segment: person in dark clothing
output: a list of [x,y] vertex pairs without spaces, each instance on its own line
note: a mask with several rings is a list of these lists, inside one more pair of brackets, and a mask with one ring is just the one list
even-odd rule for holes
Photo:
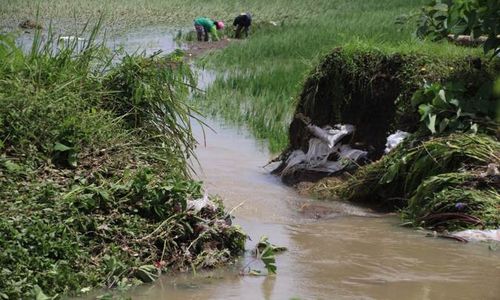
[[251,13],[243,13],[239,15],[234,19],[233,26],[236,26],[235,37],[235,38],[240,39],[242,31],[244,32],[246,37],[248,37],[249,26],[250,27],[251,26],[252,18],[250,14]]

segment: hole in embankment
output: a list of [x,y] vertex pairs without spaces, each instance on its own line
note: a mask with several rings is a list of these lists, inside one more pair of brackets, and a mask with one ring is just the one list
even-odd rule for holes
[[[396,100],[402,91],[402,86],[397,74],[402,64],[402,60],[397,56],[390,58],[380,57],[368,54],[364,57],[358,57],[355,65],[349,65],[344,61],[339,49],[337,49],[323,61],[315,73],[306,82],[296,112],[302,113],[310,118],[314,124],[321,127],[330,124],[351,124],[355,126],[356,130],[350,142],[356,148],[368,151],[369,158],[373,160],[380,158],[383,154],[388,132],[393,129],[392,124],[396,116]],[[307,150],[307,146],[310,135],[299,120],[293,119],[289,131],[291,148]]]

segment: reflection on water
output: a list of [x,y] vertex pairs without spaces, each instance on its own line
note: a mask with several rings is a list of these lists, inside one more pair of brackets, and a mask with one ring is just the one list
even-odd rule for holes
[[121,47],[128,53],[145,53],[146,55],[150,55],[161,50],[164,53],[168,53],[172,52],[176,49],[185,49],[185,47],[175,42],[174,37],[175,32],[172,27],[162,26],[151,26],[149,27],[143,27],[132,30],[122,34],[115,34],[107,39],[107,44],[112,50]]
[[[377,216],[363,209],[344,203],[328,203],[314,201],[298,196],[294,190],[282,185],[278,179],[268,174],[268,170],[262,168],[271,157],[264,147],[258,144],[245,132],[225,127],[213,122],[208,124],[218,132],[206,131],[206,146],[200,146],[197,152],[203,169],[197,175],[205,181],[208,191],[222,196],[228,209],[239,207],[234,211],[235,223],[241,224],[252,240],[247,243],[247,248],[251,249],[262,235],[267,235],[273,243],[286,247],[290,250],[277,257],[278,275],[271,277],[251,277],[237,275],[244,262],[211,272],[164,276],[157,283],[136,288],[129,295],[134,299],[388,299],[500,299],[500,253],[491,251],[483,244],[464,244],[424,237],[424,233],[399,227],[397,216]],[[317,219],[301,212],[304,204],[319,205],[328,212]],[[199,128],[196,133],[199,140],[203,140]]]
[[[105,39],[106,46],[111,50],[123,49],[127,53],[131,54],[134,53],[150,55],[160,51],[164,53],[168,53],[172,52],[176,49],[185,49],[185,46],[174,41],[175,31],[172,27],[162,26],[150,26],[148,27],[135,28],[121,33],[116,32],[111,35],[108,35]],[[34,31],[30,30],[23,33],[16,39],[16,43],[25,51],[30,50],[34,37]],[[57,51],[58,47],[60,47],[65,43],[55,43],[52,50]],[[42,35],[42,42],[45,42],[48,37],[48,33],[45,31]],[[88,32],[79,37],[84,39],[88,38],[91,32]],[[101,42],[103,37],[99,37],[96,42]],[[54,33],[56,38],[62,35],[58,33]]]

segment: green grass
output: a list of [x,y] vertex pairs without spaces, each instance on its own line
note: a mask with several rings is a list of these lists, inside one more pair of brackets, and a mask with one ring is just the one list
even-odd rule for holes
[[313,187],[312,192],[322,199],[336,199],[369,204],[375,207],[391,210],[401,209],[403,219],[416,227],[437,228],[452,230],[463,228],[477,228],[478,226],[496,229],[500,224],[500,196],[493,177],[484,177],[488,164],[499,164],[500,144],[493,136],[455,133],[453,134],[421,140],[413,136],[376,162],[364,166],[345,181],[326,181]]
[[[102,1],[96,0],[72,1],[57,0],[49,1],[25,0],[4,0],[0,12],[0,27],[9,28],[16,27],[18,23],[27,19],[35,19],[38,11],[42,23],[46,25],[52,20],[55,24],[74,25],[84,24],[91,17],[97,17],[104,11],[107,16],[106,29],[111,26],[121,29],[131,28],[133,26],[142,25],[169,24],[179,26],[192,25],[192,20],[197,16],[202,15],[224,20],[229,22],[238,14],[245,11],[251,11],[259,20],[281,20],[286,19],[292,21],[308,15],[314,16],[322,12],[323,6],[315,5],[314,1],[306,2],[298,0],[270,2],[263,0],[237,0],[233,1],[225,0],[214,0],[202,2],[191,0],[120,0]],[[322,5],[328,2],[322,0]]]
[[[480,50],[455,46],[446,42],[434,43],[418,40],[414,35],[414,25],[396,26],[394,22],[397,16],[417,11],[424,1],[399,1],[395,0],[373,1],[336,1],[312,1],[308,10],[301,11],[302,7],[295,7],[287,1],[276,1],[268,10],[278,9],[275,12],[279,27],[267,26],[254,32],[250,39],[232,45],[214,55],[207,57],[205,65],[228,73],[225,78],[220,76],[208,94],[207,99],[203,99],[203,105],[207,111],[248,126],[257,137],[268,139],[271,150],[275,152],[283,149],[288,143],[287,135],[288,125],[296,105],[296,100],[306,76],[315,68],[321,58],[334,48],[340,46],[357,51],[361,48],[376,49],[389,53],[419,53],[447,57],[461,57],[472,54],[480,54]],[[279,13],[285,6],[295,10],[294,17],[283,19],[279,17]],[[256,14],[256,23],[263,20]]]
[[[254,16],[254,24],[250,39],[234,44],[217,54],[209,57],[206,65],[229,74],[226,80],[219,79],[202,102],[205,111],[249,127],[256,137],[269,140],[270,150],[277,152],[287,145],[287,127],[303,82],[308,73],[313,70],[321,58],[337,46],[357,48],[377,48],[387,52],[424,53],[441,56],[461,56],[481,53],[476,49],[461,48],[445,42],[437,43],[421,41],[414,36],[416,24],[395,25],[396,17],[417,12],[426,0],[367,0],[318,0],[310,1],[288,0],[266,1],[262,0],[246,1],[232,1],[216,0],[203,2],[174,0],[162,1],[129,0],[125,1],[105,1],[87,0],[69,4],[61,0],[41,2],[22,0],[5,2],[0,13],[3,26],[12,26],[27,18],[34,19],[39,5],[40,15],[45,25],[52,19],[57,24],[72,24],[77,27],[90,17],[105,11],[107,17],[106,28],[122,30],[141,25],[170,25],[183,28],[191,25],[193,18],[202,15],[224,20],[230,24],[235,15],[243,11],[250,11]],[[268,21],[276,21],[278,26],[269,26]]]

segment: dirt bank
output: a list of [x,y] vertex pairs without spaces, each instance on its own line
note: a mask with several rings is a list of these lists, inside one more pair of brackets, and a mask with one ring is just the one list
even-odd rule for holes
[[[310,130],[298,116],[304,115],[311,119],[313,124],[321,127],[338,124],[353,124],[356,129],[349,142],[351,146],[368,152],[369,159],[374,162],[350,172],[354,176],[344,176],[345,180],[324,180],[307,188],[321,198],[366,202],[385,210],[404,209],[403,217],[413,225],[440,228],[484,227],[497,228],[500,224],[500,196],[498,192],[498,175],[485,175],[488,169],[499,165],[500,144],[486,124],[494,122],[494,109],[498,99],[488,91],[500,70],[498,61],[471,57],[454,58],[411,54],[388,54],[375,50],[338,49],[326,57],[306,80],[289,131],[290,147],[282,154],[286,161],[288,153],[297,149],[307,152],[312,135]],[[457,133],[443,131],[437,136],[432,136],[427,124],[421,121],[422,107],[415,106],[413,96],[425,83],[436,82],[443,85],[453,83],[450,89],[440,91],[442,98],[453,94],[454,89],[459,90],[461,97],[455,102],[460,108],[456,115],[468,114],[467,110],[474,111],[469,125],[476,121],[485,135],[466,133],[468,127]],[[283,182],[294,184],[301,181],[316,181],[329,173],[311,174],[310,170],[299,170],[291,173],[282,173]],[[398,129],[414,134],[388,155],[383,156],[387,136]],[[431,105],[442,105],[437,95]]]
[[[443,58],[412,54],[387,54],[377,51],[360,51],[338,48],[325,58],[306,80],[295,112],[308,116],[318,126],[340,124],[352,124],[357,127],[352,143],[369,151],[370,159],[379,159],[383,153],[387,135],[397,129],[412,132],[417,131],[420,117],[417,111],[411,104],[411,98],[414,92],[423,85],[424,81],[431,82],[441,82],[458,79],[466,83],[470,95],[474,95],[484,83],[493,79],[495,74],[500,74],[500,65],[477,58],[468,57],[462,58]],[[289,130],[290,149],[307,149],[311,135],[300,120],[293,118]]]

